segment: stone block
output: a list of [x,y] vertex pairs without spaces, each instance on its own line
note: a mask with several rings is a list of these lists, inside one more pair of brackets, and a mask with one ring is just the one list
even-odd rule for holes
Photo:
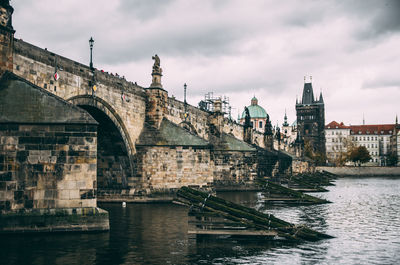
[[82,207],[96,207],[96,199],[85,199],[87,200],[82,200]]
[[80,193],[80,191],[78,190],[72,190],[68,191],[70,192],[69,198],[75,200],[75,199],[79,199],[81,198]]
[[15,151],[17,150],[16,146],[17,147],[16,145],[9,145],[5,144],[7,145],[3,145],[3,150],[6,151]]
[[44,191],[46,190],[35,190],[33,194],[33,199],[36,200],[41,200],[45,199],[45,195],[47,191],[48,190]]
[[66,189],[70,190],[77,189],[77,182],[75,181],[66,181],[65,183]]
[[37,164],[39,162],[40,156],[38,155],[29,155],[27,159],[29,164]]
[[9,145],[14,145],[14,146],[18,144],[18,137],[14,136],[7,136],[9,137],[5,137],[4,142],[4,144]]
[[70,198],[70,191],[68,190],[62,189],[64,190],[59,190],[58,193],[58,198],[61,200],[69,200]]

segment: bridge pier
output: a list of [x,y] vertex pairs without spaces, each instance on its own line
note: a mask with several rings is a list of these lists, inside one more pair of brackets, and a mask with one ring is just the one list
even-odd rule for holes
[[17,76],[7,71],[1,78],[0,85],[0,148],[0,233],[15,232],[68,231],[100,231],[109,229],[107,212],[97,208],[96,196],[97,192],[96,174],[97,154],[97,123],[89,114]]

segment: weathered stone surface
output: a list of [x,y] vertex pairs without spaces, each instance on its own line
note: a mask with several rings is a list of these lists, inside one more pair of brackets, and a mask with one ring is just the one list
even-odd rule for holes
[[174,149],[167,146],[144,146],[138,148],[138,176],[143,184],[143,188],[149,188],[149,192],[166,191],[173,189],[177,189],[183,186],[187,186],[196,185],[201,187],[210,185],[213,181],[212,163],[210,159],[210,150],[201,148],[177,146]]
[[[94,189],[93,184],[96,180],[96,171],[89,171],[90,164],[96,163],[96,158],[90,158],[89,152],[74,152],[56,151],[58,143],[55,140],[53,144],[42,145],[40,144],[32,145],[33,142],[37,143],[41,143],[50,137],[55,133],[50,125],[43,125],[47,127],[47,131],[42,133],[42,137],[33,137],[38,129],[44,129],[39,126],[33,127],[31,132],[26,131],[27,125],[22,125],[22,132],[17,125],[10,127],[6,124],[0,123],[0,127],[8,127],[7,131],[0,129],[0,136],[8,143],[13,142],[15,146],[24,147],[32,150],[13,152],[4,149],[4,144],[0,144],[0,179],[0,189],[8,192],[0,195],[0,210],[15,210],[27,208],[46,208],[58,205],[58,200],[74,200],[67,205],[70,207],[81,207],[81,203],[80,190]],[[63,138],[62,143],[66,142],[72,149],[76,146],[72,143],[70,143],[69,138],[77,138],[78,132],[73,132],[70,137]],[[87,206],[96,207],[96,202],[95,197],[81,199],[91,201]],[[13,192],[14,196],[10,199],[9,192]],[[86,163],[76,163],[76,161],[89,161]],[[68,163],[72,157],[74,164]],[[86,124],[81,126],[86,129]],[[63,205],[67,204],[63,201]]]
[[[87,113],[72,105],[56,97],[52,94],[38,87],[31,84],[25,80],[9,72],[2,76],[0,83],[0,122],[5,123],[55,123],[96,124],[95,120]],[[20,137],[21,143],[45,144],[46,142],[41,137]],[[75,132],[69,127],[73,126],[86,131],[86,126],[76,125],[67,125],[64,132]],[[15,144],[16,138],[8,137],[6,144]],[[47,126],[41,128],[43,133],[50,128]],[[31,126],[30,130],[35,130],[35,126]],[[26,132],[27,126],[22,129]]]
[[105,231],[109,230],[109,219],[108,212],[99,208],[93,207],[84,207],[82,208],[70,208],[48,209],[38,209],[15,212],[8,212],[0,215],[0,234],[9,233],[21,233],[44,232],[80,232],[101,231]]
[[96,156],[93,156],[89,150],[96,150],[96,141],[85,141],[89,136],[95,138],[97,122],[87,113],[40,88],[8,72],[2,76],[0,83],[0,190],[4,192],[0,193],[0,211],[4,212],[31,209],[66,207],[96,207],[96,196],[81,197],[80,191],[94,190],[93,184],[96,180],[96,172],[88,170],[91,164],[96,164]]

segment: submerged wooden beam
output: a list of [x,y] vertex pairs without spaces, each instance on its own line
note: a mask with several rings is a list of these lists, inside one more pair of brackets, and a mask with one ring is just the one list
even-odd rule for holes
[[268,196],[264,200],[267,202],[287,202],[293,204],[315,204],[330,203],[329,201],[312,196],[303,193],[294,189],[288,188],[278,184],[272,182],[268,180],[258,179],[258,184],[262,187],[264,196]]
[[187,234],[205,235],[220,235],[241,236],[255,236],[270,237],[274,237],[278,235],[279,234],[275,231],[267,231],[261,230],[257,231],[235,230],[229,230],[231,231],[225,230],[207,230],[199,229],[197,230],[189,230]]
[[[232,222],[237,223],[234,225],[240,224],[240,229],[250,231],[273,231],[280,237],[290,240],[298,241],[299,240],[317,240],[325,238],[333,238],[330,236],[310,229],[304,226],[297,226],[276,217],[270,214],[266,214],[244,206],[213,196],[210,194],[186,187],[183,187],[177,191],[177,200],[180,202],[190,206],[190,215],[194,216],[200,224],[196,224],[196,229],[192,229],[193,231],[202,230],[214,230],[211,228],[216,228],[214,232],[221,230],[239,230],[232,226]],[[213,225],[208,218],[219,218],[218,222],[226,222],[223,220],[230,220],[226,223],[228,229],[220,229],[217,224]],[[213,216],[210,217],[209,213],[213,213]]]

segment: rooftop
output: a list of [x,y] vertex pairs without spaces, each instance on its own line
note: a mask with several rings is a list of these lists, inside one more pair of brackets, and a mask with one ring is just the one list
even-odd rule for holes
[[343,122],[339,123],[335,121],[331,122],[325,126],[325,129],[349,129],[351,134],[355,135],[358,134],[367,135],[365,134],[378,135],[383,135],[392,134],[393,131],[395,127],[395,124],[386,124],[364,125],[353,125],[345,126]]
[[[257,98],[253,97],[251,100],[251,105],[247,107],[249,111],[250,117],[251,118],[265,118],[267,117],[267,113],[264,108],[258,105],[258,101]],[[243,111],[242,114],[241,119],[244,119],[246,115],[245,111]]]

